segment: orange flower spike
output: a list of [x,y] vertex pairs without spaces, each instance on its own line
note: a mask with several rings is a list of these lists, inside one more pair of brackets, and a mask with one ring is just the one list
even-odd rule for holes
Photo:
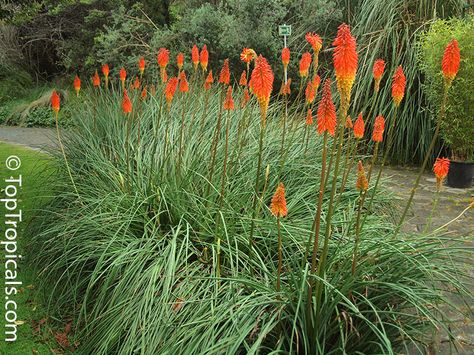
[[365,173],[363,165],[361,161],[359,159],[358,166],[358,175],[356,183],[356,188],[360,191],[366,191],[368,188],[368,182]]
[[442,61],[442,70],[445,81],[449,88],[452,81],[456,76],[459,69],[460,63],[460,51],[457,40],[454,39],[446,46]]
[[109,70],[110,72],[108,64],[104,64],[102,67],[102,72],[104,76],[106,79],[107,81],[109,74]]
[[135,77],[135,79],[133,83],[133,86],[132,86],[134,90],[138,90],[140,87],[140,81],[138,77]]
[[165,48],[160,48],[157,55],[157,61],[160,68],[164,68],[168,65],[169,61],[169,50]]
[[208,62],[209,58],[209,54],[206,45],[204,45],[201,51],[200,56],[200,61],[201,67],[203,71],[207,71]]
[[353,129],[353,125],[351,117],[348,115],[346,118],[345,124],[345,128],[349,129]]
[[96,70],[94,75],[92,79],[93,83],[94,88],[95,87],[99,87],[100,85],[100,78],[98,74],[97,70]]
[[247,86],[247,78],[246,71],[244,70],[241,75],[240,77],[239,84],[241,86]]
[[184,64],[184,55],[181,51],[179,54],[178,52],[177,59],[177,65],[179,70],[181,70]]
[[291,79],[288,79],[287,83],[286,84],[283,82],[280,90],[280,94],[283,95],[290,95],[291,93]]
[[372,137],[373,142],[382,142],[383,140],[383,136],[385,125],[385,120],[383,116],[377,116],[375,120]]
[[225,59],[224,62],[223,66],[220,73],[219,79],[219,83],[221,83],[225,85],[229,85],[230,83],[230,74],[229,63],[229,59]]
[[319,134],[328,131],[330,135],[334,136],[335,132],[336,124],[336,109],[332,99],[331,88],[331,79],[326,79],[323,89],[322,98],[319,104],[317,115],[317,130]]
[[192,48],[192,62],[194,67],[194,71],[195,69],[196,71],[199,64],[199,50],[197,46],[195,44]]
[[209,73],[206,78],[204,85],[205,90],[209,90],[211,87],[214,81],[213,74],[212,75],[212,70],[210,70]]
[[141,99],[144,100],[146,99],[147,95],[147,90],[146,86],[145,86],[142,91],[141,94]]
[[271,94],[273,87],[274,75],[270,66],[267,61],[264,57],[260,55],[256,60],[255,66],[252,72],[249,86],[253,93],[257,98],[259,102],[260,106],[263,123],[264,126],[266,122],[265,120]]
[[311,104],[314,100],[315,98],[316,92],[314,89],[314,87],[311,81],[309,81],[306,87],[305,94],[306,98],[306,102],[307,104]]
[[333,54],[333,59],[337,83],[338,89],[345,98],[347,102],[350,98],[350,93],[355,79],[358,63],[358,55],[356,49],[356,40],[351,34],[349,26],[345,24],[339,25],[337,36],[333,43],[335,47]]
[[360,113],[355,122],[354,125],[353,129],[354,135],[357,139],[362,139],[364,135],[365,128],[365,124],[362,115],[362,113]]
[[244,90],[241,101],[241,108],[244,108],[250,99],[250,95],[247,86]]
[[140,57],[139,61],[138,62],[138,66],[140,74],[141,75],[143,75],[145,68],[145,61],[144,57]]
[[290,60],[290,51],[288,47],[284,47],[282,50],[281,55],[282,63],[284,67],[285,70],[289,64]]
[[310,53],[308,52],[303,53],[303,54],[299,64],[299,71],[300,77],[307,77],[308,75],[309,68],[311,64],[312,58]]
[[314,33],[315,32],[308,32],[305,36],[306,41],[311,45],[313,50],[316,53],[314,54],[318,54],[322,47],[322,41],[319,35]]
[[180,73],[179,80],[179,88],[180,92],[184,93],[189,91],[189,86],[186,75],[185,71],[181,71]]
[[232,96],[232,86],[229,86],[227,90],[227,92],[226,97],[224,102],[223,107],[225,110],[233,110],[234,108],[234,102]]
[[125,82],[127,74],[125,68],[123,67],[120,69],[119,76],[122,83],[122,87],[124,90],[125,84]]
[[448,173],[449,172],[450,160],[446,158],[436,158],[436,160],[433,167],[433,172],[435,173],[437,181],[437,186],[438,190],[441,188],[442,184]]
[[172,100],[175,94],[178,84],[178,78],[174,77],[173,77],[168,80],[165,90],[165,97],[168,104],[168,109],[170,108]]
[[73,85],[75,92],[76,90],[76,95],[79,96],[79,94],[81,87],[81,82],[80,78],[76,75],[74,79]]
[[124,90],[122,102],[122,109],[124,114],[127,114],[132,112],[132,103],[128,95],[127,90]]
[[287,209],[287,205],[285,195],[285,189],[283,183],[279,183],[279,184],[272,198],[270,206],[270,209],[272,213],[275,217],[283,217],[287,216],[288,211]]
[[53,90],[50,98],[51,104],[52,109],[56,114],[57,115],[60,109],[60,97],[56,91],[57,90]]
[[396,70],[394,76],[393,75],[392,90],[392,97],[395,105],[397,108],[400,104],[404,96],[406,85],[406,78],[404,74],[403,69],[400,65]]
[[312,125],[313,123],[313,117],[311,108],[309,108],[307,112],[306,121],[306,125]]
[[243,62],[248,63],[249,63],[257,56],[255,51],[252,49],[248,48],[244,48],[242,51],[241,55],[240,53],[240,58]]
[[313,78],[313,85],[316,95],[317,93],[317,92],[319,88],[321,80],[320,76],[317,73]]
[[381,79],[384,73],[385,67],[385,61],[382,59],[378,59],[374,62],[373,69],[373,73],[375,84],[374,88],[375,92],[379,92]]

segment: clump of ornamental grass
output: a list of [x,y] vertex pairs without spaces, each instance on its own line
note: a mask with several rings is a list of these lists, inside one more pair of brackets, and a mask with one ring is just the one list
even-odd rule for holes
[[[169,52],[160,48],[160,83],[148,83],[121,75],[121,81],[108,77],[108,86],[98,85],[83,99],[83,109],[74,116],[76,128],[63,138],[62,151],[52,151],[60,169],[53,182],[56,194],[32,222],[34,258],[52,310],[60,317],[73,317],[83,353],[261,353],[274,352],[335,354],[346,353],[395,353],[416,347],[420,350],[432,340],[427,336],[435,329],[450,330],[444,319],[447,293],[465,294],[459,265],[469,259],[467,249],[438,234],[411,235],[399,233],[395,239],[388,193],[373,193],[374,185],[365,179],[362,162],[354,173],[347,162],[353,161],[357,152],[344,138],[352,132],[343,125],[351,109],[350,98],[356,70],[355,41],[345,24],[335,42],[338,65],[336,77],[342,105],[337,116],[331,95],[331,81],[326,81],[317,124],[306,124],[307,105],[301,108],[298,101],[288,107],[288,100],[271,100],[271,67],[263,57],[250,54],[245,63],[253,97],[249,100],[247,88],[231,88],[227,60],[215,84],[210,69],[199,65],[198,48],[192,50],[195,71],[189,74],[189,85],[180,85],[181,70],[168,78]],[[365,193],[371,193],[372,210],[364,208]],[[356,125],[356,138],[364,134],[362,117]],[[343,65],[348,54],[350,66]],[[347,188],[340,188],[344,178]],[[144,87],[151,89],[143,96]]]

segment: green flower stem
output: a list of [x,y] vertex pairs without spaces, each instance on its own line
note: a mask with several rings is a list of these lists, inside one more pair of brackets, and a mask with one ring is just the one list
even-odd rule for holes
[[408,211],[410,207],[414,196],[418,187],[421,177],[423,173],[426,168],[428,161],[430,157],[436,141],[439,134],[441,120],[445,117],[446,113],[446,109],[447,97],[449,86],[445,84],[444,88],[444,92],[440,112],[435,131],[432,138],[430,145],[426,153],[424,160],[414,184],[411,190],[411,193],[396,229],[395,228],[393,237],[396,237],[406,217]]
[[76,194],[80,201],[80,196],[73,178],[69,165],[65,152],[60,133],[59,128],[59,123],[58,118],[59,112],[55,112],[54,116],[55,116],[56,129],[58,141],[62,154],[64,158],[65,164],[72,184]]
[[252,248],[253,242],[253,238],[255,226],[255,219],[257,216],[257,202],[259,194],[258,192],[260,183],[260,173],[262,162],[263,143],[264,139],[265,129],[265,118],[262,113],[261,123],[260,126],[259,143],[258,160],[256,174],[255,185],[255,189],[253,197],[252,210],[252,214],[250,231],[249,240],[249,247]]
[[280,292],[281,284],[282,263],[282,247],[281,228],[280,217],[278,214],[277,219],[278,240],[278,264],[277,277],[277,281],[276,288],[277,292]]
[[366,191],[361,191],[359,195],[359,201],[356,221],[355,230],[354,250],[353,252],[352,265],[351,272],[352,270],[352,275],[355,275],[357,263],[358,250],[360,239],[360,231],[361,233],[360,222],[361,216],[364,203],[366,194]]

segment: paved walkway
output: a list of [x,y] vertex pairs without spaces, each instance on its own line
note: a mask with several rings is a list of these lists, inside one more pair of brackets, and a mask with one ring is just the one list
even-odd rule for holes
[[0,141],[2,142],[23,145],[35,149],[39,150],[50,147],[55,145],[57,140],[56,135],[55,129],[49,128],[30,128],[7,126],[0,126]]
[[[414,198],[412,208],[405,222],[404,230],[410,232],[420,232],[426,229],[430,231],[447,224],[444,230],[455,238],[460,236],[471,237],[469,243],[474,243],[474,210],[468,210],[465,214],[458,218],[459,214],[469,205],[474,194],[474,187],[469,189],[453,189],[445,186],[439,195],[438,204],[432,215],[431,222],[427,227],[427,222],[432,211],[436,188],[436,180],[432,173],[424,173]],[[27,128],[0,126],[0,141],[27,146],[36,149],[42,149],[54,146],[56,141],[54,129],[44,128]],[[410,193],[410,190],[419,169],[402,167],[388,167],[384,172],[383,177],[388,179],[386,185],[400,200],[399,204],[402,209]],[[470,318],[454,319],[453,330],[461,348],[459,354],[474,354],[474,319]],[[438,354],[450,354],[447,336],[444,334],[440,334],[441,345]],[[474,312],[474,304],[469,304],[467,308]],[[470,273],[474,279],[474,271],[471,264]],[[474,293],[474,288],[470,289]]]

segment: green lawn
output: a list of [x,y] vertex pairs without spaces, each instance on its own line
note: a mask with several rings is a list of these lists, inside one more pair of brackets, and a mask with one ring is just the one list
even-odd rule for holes
[[[16,280],[22,282],[17,294],[9,297],[17,303],[17,340],[13,342],[5,342],[5,304],[1,304],[2,312],[1,316],[2,322],[2,338],[0,344],[0,354],[36,354],[50,354],[57,345],[50,327],[51,319],[47,317],[45,307],[41,305],[40,298],[37,291],[34,271],[25,253],[29,238],[26,226],[38,197],[44,189],[44,182],[39,171],[43,171],[48,165],[48,156],[36,151],[13,145],[0,143],[1,185],[1,195],[4,199],[6,185],[5,178],[12,176],[17,177],[20,173],[22,177],[22,188],[18,190],[18,209],[22,209],[23,221],[18,227],[17,242],[18,254],[23,256],[18,265]],[[6,159],[12,155],[18,156],[22,162],[19,169],[15,171],[8,170],[6,166]],[[5,247],[2,246],[1,261],[3,289],[5,286]],[[45,320],[39,332],[34,330],[35,322]],[[5,224],[2,222],[1,241],[5,240]],[[5,219],[6,208],[2,202],[2,221]],[[5,290],[1,298],[5,300]]]

